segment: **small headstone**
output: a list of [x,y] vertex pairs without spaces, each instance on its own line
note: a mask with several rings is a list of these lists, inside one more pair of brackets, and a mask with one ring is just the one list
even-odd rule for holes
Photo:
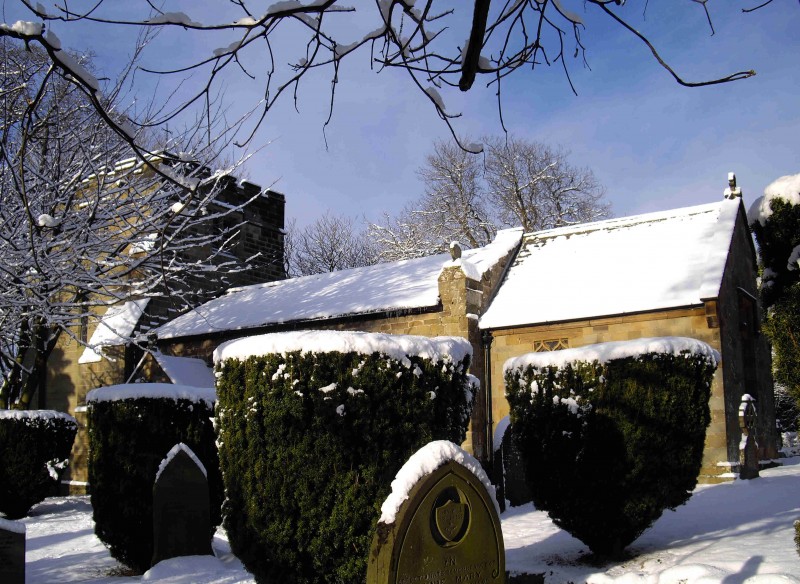
[[205,468],[186,445],[179,444],[171,450],[160,467],[153,489],[153,523],[154,549],[152,565],[169,558],[196,555],[212,555],[209,490]]
[[750,479],[759,477],[759,467],[758,446],[754,435],[756,426],[757,412],[755,406],[755,398],[746,393],[742,398],[742,402],[739,411],[739,421],[742,434],[740,445],[740,455],[739,478],[744,479]]
[[26,531],[25,524],[0,518],[0,581],[4,584],[25,584],[25,561]]
[[509,427],[505,434],[501,444],[502,456],[504,471],[504,495],[506,499],[512,507],[520,506],[532,502],[532,495],[526,480],[524,464],[522,457],[513,438],[513,428]]
[[371,546],[366,584],[438,584],[479,583],[484,584],[505,582],[505,554],[501,528],[494,501],[480,479],[471,470],[451,459],[431,473],[421,478],[409,491],[408,498],[400,506],[392,523],[379,523]]

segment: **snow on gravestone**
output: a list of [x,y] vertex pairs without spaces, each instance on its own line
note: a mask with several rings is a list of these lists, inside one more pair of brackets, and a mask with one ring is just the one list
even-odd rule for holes
[[165,559],[182,556],[203,555],[213,555],[211,544],[210,507],[207,474],[205,468],[188,446],[182,443],[173,447],[161,464],[153,488],[153,550],[152,566]]
[[4,584],[25,584],[25,535],[26,531],[25,524],[0,518],[0,581]]
[[392,484],[392,492],[381,508],[382,512],[371,547],[367,575],[367,584],[407,584],[415,582],[450,584],[465,582],[486,584],[505,582],[505,559],[503,538],[493,488],[477,460],[450,441],[431,442],[414,454],[398,473]]

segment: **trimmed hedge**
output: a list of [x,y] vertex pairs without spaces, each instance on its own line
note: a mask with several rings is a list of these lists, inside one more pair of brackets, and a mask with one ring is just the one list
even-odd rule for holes
[[586,544],[596,555],[621,557],[623,550],[667,510],[687,502],[696,484],[702,460],[706,428],[710,422],[709,401],[711,384],[718,356],[708,345],[689,339],[665,338],[606,344],[545,354],[539,353],[507,362],[505,374],[507,398],[510,404],[513,436],[522,455],[526,478],[536,507],[547,512],[556,524]]
[[[372,535],[393,478],[411,454],[432,440],[463,442],[473,400],[467,372],[469,353],[460,360],[428,358],[410,354],[399,359],[380,352],[371,353],[328,351],[317,352],[293,351],[223,360],[219,367],[217,420],[220,453],[226,489],[224,523],[233,550],[259,582],[304,583],[351,583],[364,581]],[[314,333],[305,333],[310,345],[306,350],[313,351]],[[355,335],[367,333],[341,333],[343,339]],[[388,334],[368,337],[390,340]],[[460,346],[470,347],[462,338]]]
[[[112,556],[138,573],[142,573],[151,567],[153,552],[153,485],[161,462],[176,444],[182,442],[191,448],[208,471],[211,518],[210,539],[221,520],[221,506],[224,495],[212,421],[213,411],[213,390],[197,390],[164,384],[133,384],[107,387],[92,391],[87,398],[89,417],[89,478],[96,535],[109,549]],[[146,397],[149,391],[155,397]]]
[[0,511],[9,519],[18,519],[26,516],[31,507],[55,492],[61,474],[66,467],[77,430],[77,422],[73,417],[63,413],[49,410],[0,410]]

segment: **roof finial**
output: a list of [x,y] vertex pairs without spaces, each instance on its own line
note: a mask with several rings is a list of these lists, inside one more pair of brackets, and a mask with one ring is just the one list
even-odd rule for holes
[[736,176],[734,172],[728,172],[728,187],[724,191],[724,197],[727,199],[741,198],[742,195],[741,188],[737,186]]

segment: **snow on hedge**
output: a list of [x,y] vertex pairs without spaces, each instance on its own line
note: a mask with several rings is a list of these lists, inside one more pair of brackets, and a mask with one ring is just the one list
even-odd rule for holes
[[182,399],[197,403],[203,402],[212,407],[216,401],[216,392],[214,388],[201,388],[183,385],[160,383],[137,383],[135,384],[121,384],[98,388],[90,391],[85,399],[87,403],[107,401],[115,401],[144,398],[181,400]]
[[499,518],[500,512],[496,499],[494,487],[479,462],[470,454],[452,442],[444,440],[429,443],[413,454],[398,472],[391,484],[392,491],[381,507],[380,523],[389,524],[394,523],[398,511],[403,502],[407,500],[411,489],[421,480],[451,460],[456,462],[463,466],[473,473],[486,489],[495,506]]
[[76,426],[78,425],[76,419],[69,414],[53,410],[4,410],[0,409],[0,419],[32,419],[45,420],[62,419]]
[[689,353],[703,356],[716,366],[721,360],[720,354],[707,344],[699,340],[683,337],[656,337],[595,344],[581,347],[548,352],[540,352],[527,354],[507,360],[504,364],[504,372],[516,369],[523,369],[530,365],[541,368],[549,366],[560,367],[579,361],[604,363],[612,360],[638,356],[648,353],[662,353],[676,355],[683,353]]
[[285,354],[290,352],[299,351],[303,353],[350,352],[366,355],[380,353],[410,366],[409,356],[416,356],[434,361],[460,361],[472,353],[472,346],[466,339],[459,337],[427,337],[407,335],[392,335],[381,333],[338,331],[293,331],[253,336],[226,342],[220,345],[214,352],[214,364],[230,359],[243,360],[251,356],[260,356],[270,354]]
[[775,199],[781,199],[790,204],[795,205],[800,204],[800,174],[782,176],[767,186],[764,191],[764,195],[756,200],[751,206],[748,212],[748,222],[752,224],[757,221],[763,226],[772,213],[771,207],[771,201]]

